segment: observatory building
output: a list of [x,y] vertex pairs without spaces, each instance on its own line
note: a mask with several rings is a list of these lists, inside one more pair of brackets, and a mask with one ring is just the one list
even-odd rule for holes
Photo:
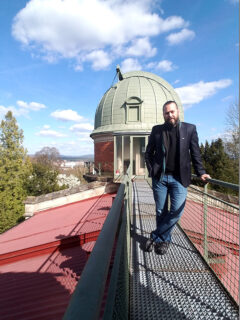
[[145,167],[144,154],[145,150],[152,127],[157,124],[161,124],[164,122],[162,110],[162,106],[166,101],[171,100],[176,101],[180,111],[180,118],[183,122],[183,110],[181,102],[177,94],[169,83],[160,77],[152,73],[140,71],[129,72],[122,74],[118,66],[117,71],[119,81],[108,89],[101,99],[96,111],[94,129],[90,136],[94,141],[94,160],[96,168],[100,165],[102,171],[114,174],[115,178],[125,172],[130,164],[132,169],[131,175],[142,176],[146,176],[147,172]]

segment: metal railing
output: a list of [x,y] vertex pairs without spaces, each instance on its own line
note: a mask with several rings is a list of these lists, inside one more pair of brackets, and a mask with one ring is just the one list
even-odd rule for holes
[[131,209],[131,200],[132,196],[131,192],[132,188],[128,169],[127,174],[124,176],[105,222],[93,250],[83,271],[78,284],[73,294],[63,319],[67,320],[86,319],[91,320],[100,319],[127,319],[129,307],[129,271],[130,249],[130,232],[129,213]]
[[[112,319],[129,319],[129,274],[130,252],[130,226],[129,219],[132,203],[132,185],[129,168],[126,175],[122,176],[121,183],[114,201],[94,248],[84,269],[78,284],[71,299],[63,319],[67,320],[86,319],[90,320],[101,319],[105,320]],[[239,210],[238,206],[231,204],[208,193],[208,185],[206,184],[203,191],[194,186],[190,185],[185,210],[180,222],[181,228],[192,242],[216,275],[234,301],[238,303],[238,290],[239,222]],[[238,186],[211,179],[208,182],[236,189]]]
[[[235,302],[239,304],[239,215],[239,206],[230,203],[213,195],[209,194],[208,188],[208,184],[205,184],[203,192],[200,188],[191,185],[188,189],[188,196],[183,216],[181,217],[180,224],[182,229],[195,246],[216,275]],[[230,188],[237,191],[240,186],[209,178],[208,183],[214,184]]]

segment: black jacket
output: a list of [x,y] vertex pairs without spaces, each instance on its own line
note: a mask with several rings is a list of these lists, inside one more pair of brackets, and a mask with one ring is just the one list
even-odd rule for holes
[[[196,129],[196,126],[188,123],[180,122],[179,127],[178,141],[179,145],[179,180],[184,187],[186,187],[190,184],[191,178],[191,161],[192,161],[194,169],[197,175],[200,176],[205,173],[202,163],[198,141],[198,137]],[[154,177],[158,177],[161,179],[165,171],[167,152],[168,145],[167,142],[166,132],[163,125],[157,125],[152,128],[145,154],[145,159],[147,167],[149,172],[149,176]]]

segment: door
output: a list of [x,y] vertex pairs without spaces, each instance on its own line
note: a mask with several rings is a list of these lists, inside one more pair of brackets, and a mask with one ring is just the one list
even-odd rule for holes
[[133,175],[145,175],[145,160],[144,156],[145,152],[145,137],[133,137],[133,161],[132,165],[133,169]]

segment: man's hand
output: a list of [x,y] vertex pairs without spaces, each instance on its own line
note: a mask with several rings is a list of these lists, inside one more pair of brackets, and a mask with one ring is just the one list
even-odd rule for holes
[[203,182],[207,182],[208,179],[212,179],[211,178],[209,174],[204,174],[200,176],[200,177]]

